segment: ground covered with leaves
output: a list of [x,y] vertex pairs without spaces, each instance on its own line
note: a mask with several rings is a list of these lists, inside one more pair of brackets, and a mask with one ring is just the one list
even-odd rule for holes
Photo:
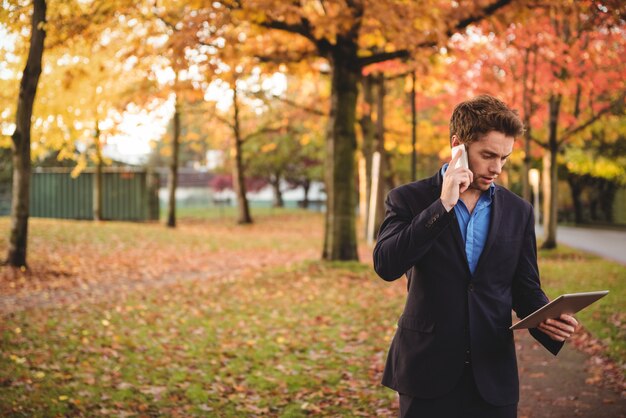
[[[237,226],[229,219],[184,219],[175,231],[156,224],[96,223],[33,219],[31,223],[30,272],[1,269],[0,340],[0,415],[23,416],[292,416],[397,416],[396,394],[379,385],[386,352],[405,299],[405,281],[390,283],[377,279],[369,264],[367,247],[362,249],[363,263],[319,263],[323,217],[308,212],[280,212],[258,218],[255,226]],[[569,250],[542,253],[541,267],[548,295],[556,296],[563,286],[574,292],[570,285],[611,288],[613,297],[580,318],[590,325],[591,337],[601,359],[616,368],[619,381],[625,355],[623,346],[624,324],[618,312],[623,312],[625,268]],[[8,219],[0,218],[0,251],[6,251]],[[583,281],[588,276],[599,278],[591,284]]]

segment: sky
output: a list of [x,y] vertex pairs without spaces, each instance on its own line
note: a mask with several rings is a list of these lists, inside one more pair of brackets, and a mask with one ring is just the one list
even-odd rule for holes
[[[133,164],[141,164],[147,157],[151,150],[150,141],[159,141],[165,133],[174,111],[174,102],[173,97],[151,111],[132,107],[124,113],[122,121],[118,128],[122,132],[109,138],[103,152],[107,157]],[[263,77],[260,71],[254,71],[249,78],[241,80],[239,86],[241,90],[260,88],[271,95],[282,95],[287,89],[287,78],[283,73],[277,72],[268,77]],[[204,96],[204,100],[215,102],[218,109],[223,112],[227,112],[232,106],[233,95],[228,85],[220,80],[216,80],[208,85]],[[262,109],[263,102],[258,99],[248,99],[246,105]]]

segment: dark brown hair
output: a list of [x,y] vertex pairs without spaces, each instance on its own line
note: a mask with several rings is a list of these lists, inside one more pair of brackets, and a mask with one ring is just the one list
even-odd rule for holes
[[452,136],[456,135],[461,143],[470,143],[479,139],[484,135],[492,131],[502,132],[507,136],[515,138],[523,134],[524,128],[517,111],[510,108],[502,101],[490,95],[480,95],[472,99],[462,102],[456,106],[451,117],[450,124],[450,140],[452,143]]

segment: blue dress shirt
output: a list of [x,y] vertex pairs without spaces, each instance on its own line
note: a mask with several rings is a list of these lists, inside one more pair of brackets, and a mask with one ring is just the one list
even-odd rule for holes
[[[460,199],[454,208],[463,240],[465,244],[465,249],[467,260],[471,273],[474,274],[480,256],[484,248],[489,231],[489,224],[490,220],[492,199],[495,191],[495,185],[491,183],[489,191],[482,193],[474,209],[471,214],[464,202]],[[449,164],[444,164],[441,171],[444,176]]]

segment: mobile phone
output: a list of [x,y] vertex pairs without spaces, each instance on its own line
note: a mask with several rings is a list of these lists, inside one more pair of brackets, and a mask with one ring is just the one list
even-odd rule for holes
[[457,154],[460,151],[462,155],[456,163],[455,168],[462,167],[468,169],[469,169],[468,159],[465,144],[461,144],[452,148],[452,157],[454,158]]

